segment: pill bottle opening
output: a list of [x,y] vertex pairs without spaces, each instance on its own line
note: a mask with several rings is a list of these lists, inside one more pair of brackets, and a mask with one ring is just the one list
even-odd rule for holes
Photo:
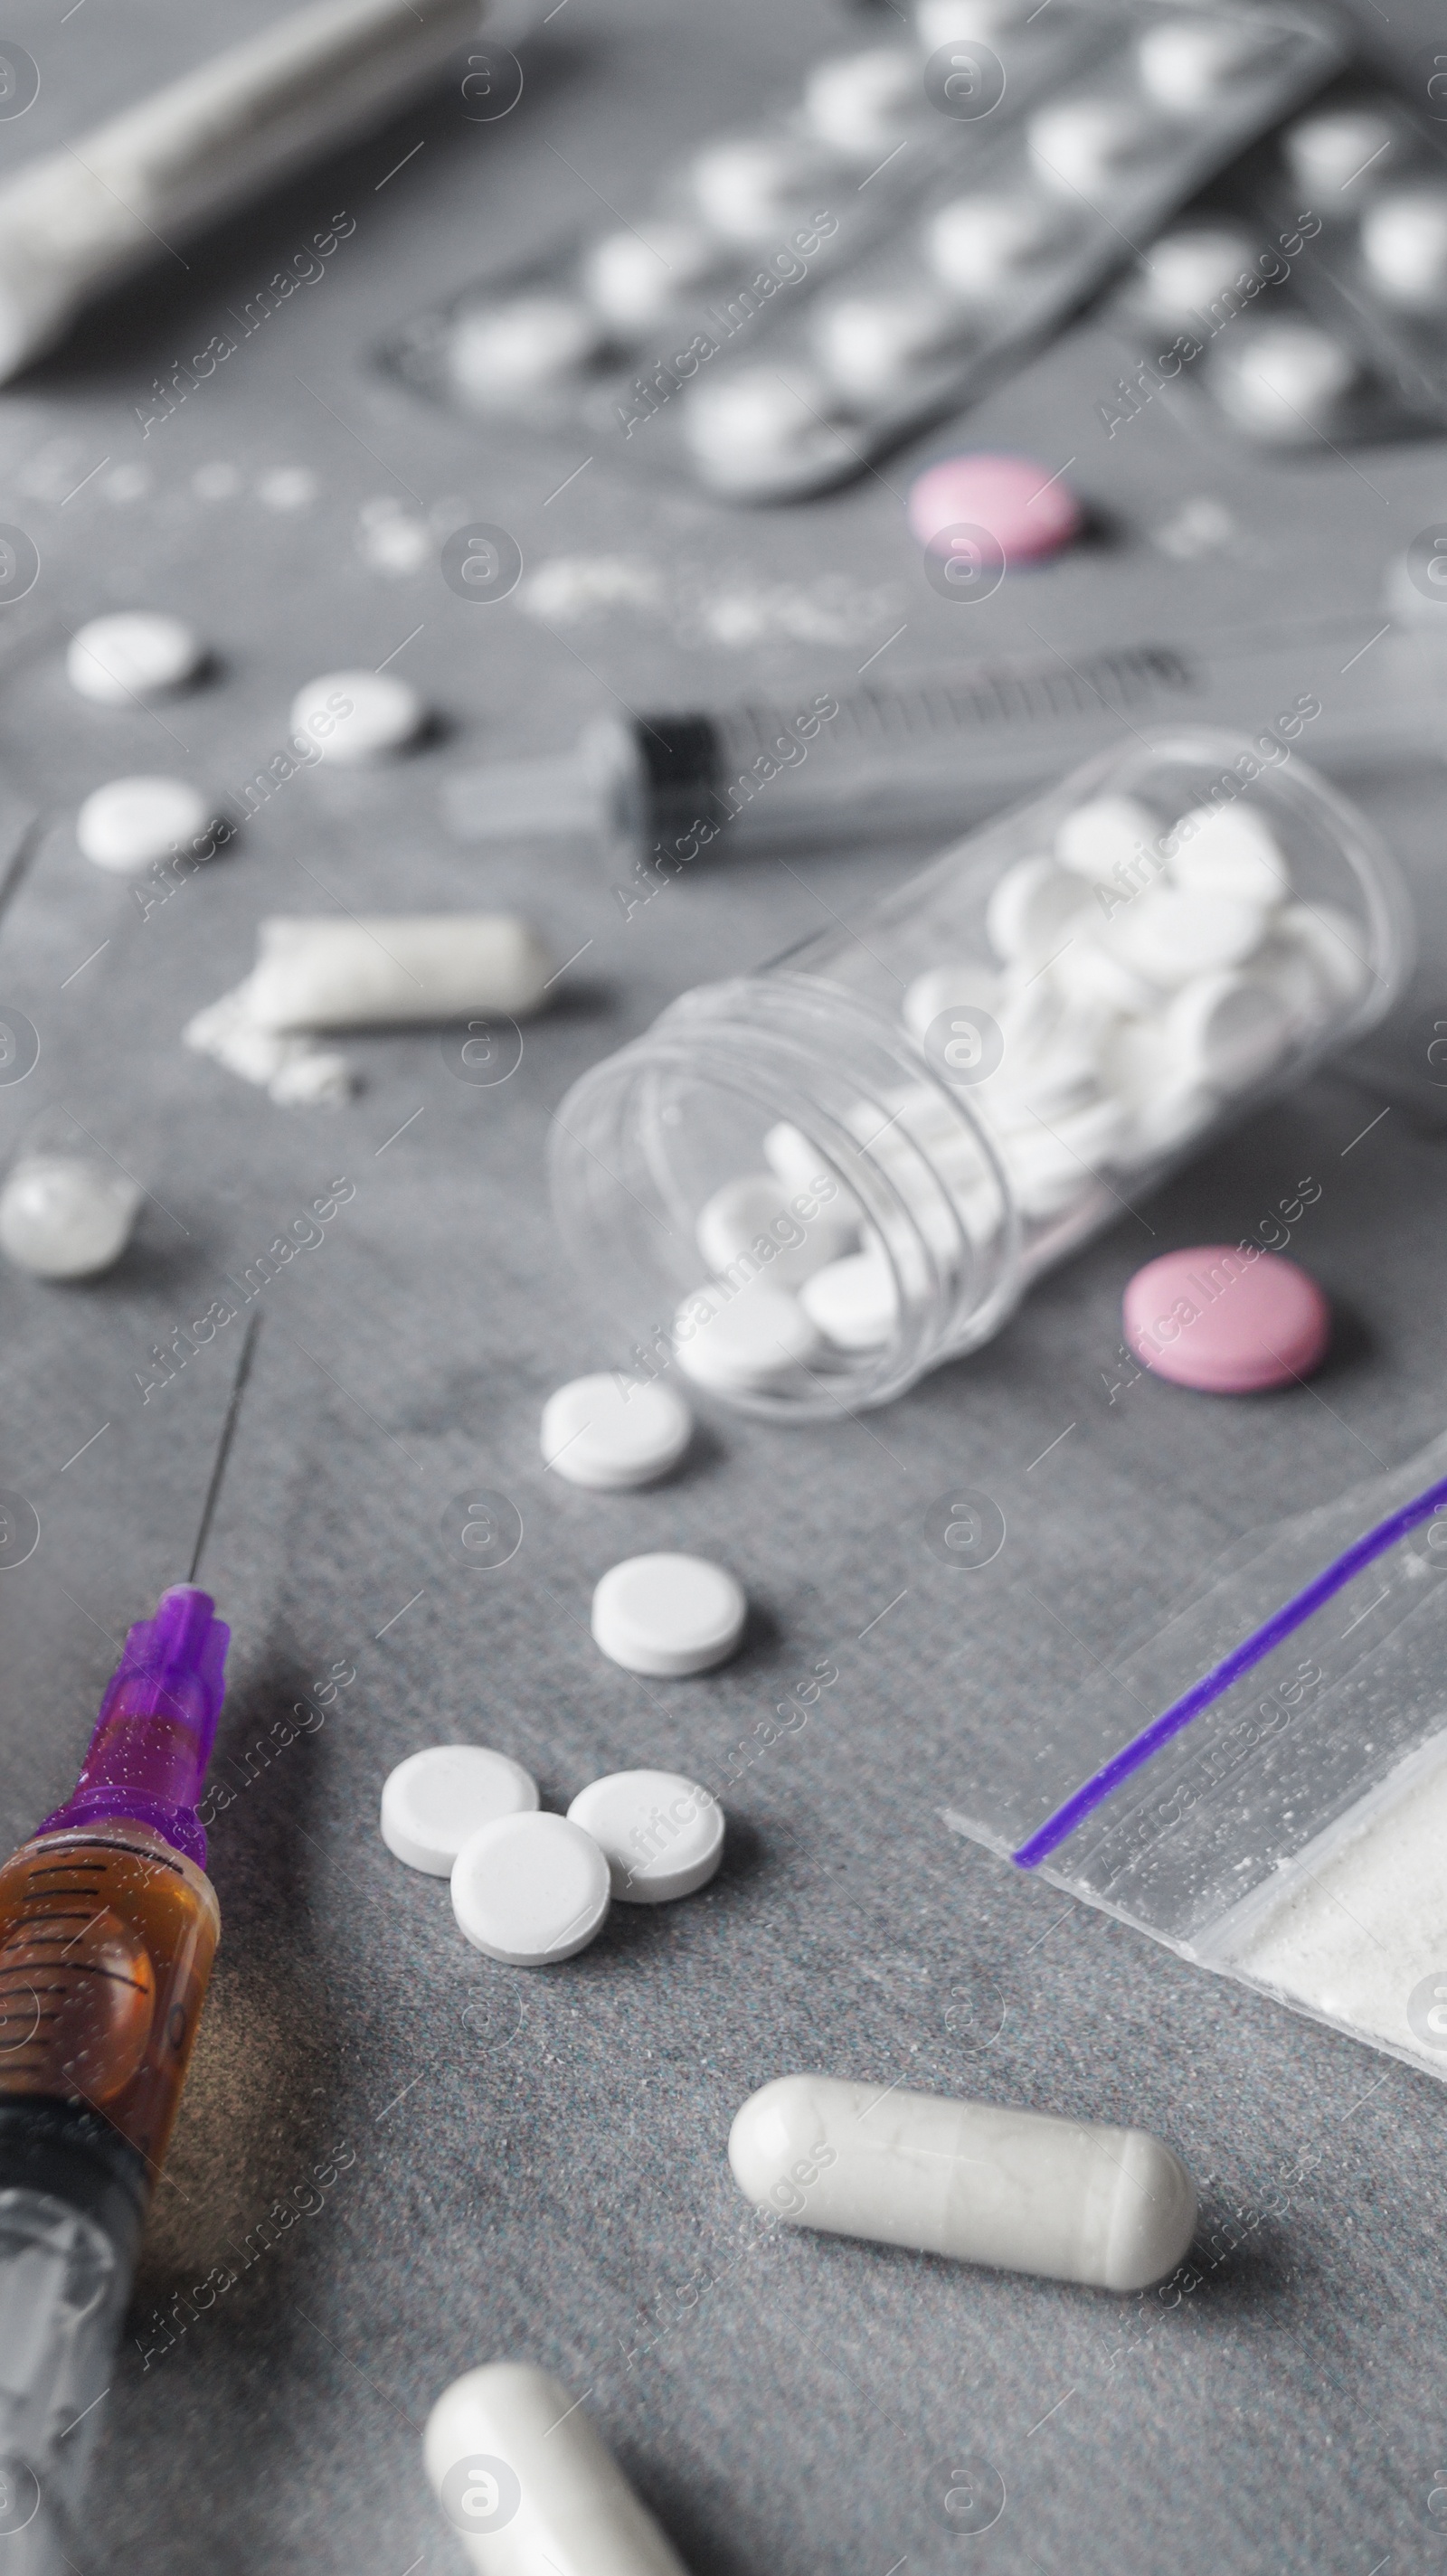
[[862,997],[810,976],[768,974],[703,988],[682,996],[642,1038],[583,1077],[561,1107],[550,1144],[556,1219],[582,1278],[628,1332],[627,1366],[642,1377],[670,1370],[682,1393],[703,1392],[765,1419],[805,1421],[888,1401],[939,1359],[989,1337],[1019,1292],[1018,1226],[1006,1181],[982,1123],[933,1076],[906,1034]]
[[550,1153],[557,1220],[588,1292],[627,1326],[620,1370],[693,1388],[765,1419],[807,1421],[880,1404],[990,1337],[1038,1274],[1125,1213],[1173,1167],[1375,1023],[1401,988],[1412,953],[1411,908],[1397,870],[1363,818],[1310,769],[1296,747],[1319,708],[1306,697],[1252,738],[1190,728],[1159,729],[972,832],[849,924],[832,924],[754,975],[687,992],[646,1033],[577,1083],[557,1114]]

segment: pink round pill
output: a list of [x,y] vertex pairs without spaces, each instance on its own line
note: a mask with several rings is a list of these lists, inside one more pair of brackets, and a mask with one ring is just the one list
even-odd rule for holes
[[1325,1295],[1313,1279],[1292,1261],[1253,1247],[1214,1245],[1168,1253],[1146,1265],[1131,1278],[1124,1295],[1124,1326],[1129,1348],[1155,1374],[1192,1389],[1223,1394],[1242,1394],[1286,1384],[1310,1374],[1323,1359],[1330,1339],[1330,1309]]
[[911,486],[907,504],[908,527],[925,548],[946,528],[961,525],[983,528],[996,538],[1007,562],[1038,559],[1062,549],[1079,534],[1083,515],[1078,500],[1057,474],[1035,460],[1018,455],[982,452],[949,457],[923,471]]

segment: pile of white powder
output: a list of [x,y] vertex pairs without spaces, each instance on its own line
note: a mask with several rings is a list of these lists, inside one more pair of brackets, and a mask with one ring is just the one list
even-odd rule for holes
[[1246,1904],[1237,1936],[1228,1927],[1218,1958],[1251,1979],[1364,2035],[1403,2051],[1447,2077],[1447,1736],[1444,1732],[1419,1749],[1369,1796],[1361,1822],[1348,1818],[1324,1834],[1283,1870],[1278,1895],[1265,1888]]

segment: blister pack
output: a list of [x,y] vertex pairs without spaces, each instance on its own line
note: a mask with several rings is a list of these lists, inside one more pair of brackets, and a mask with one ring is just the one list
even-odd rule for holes
[[1124,285],[1108,317],[1132,347],[1132,358],[1096,411],[1112,438],[1155,397],[1167,389],[1193,397],[1254,443],[1295,453],[1430,433],[1435,425],[1418,387],[1367,342],[1322,257],[1323,218],[1307,206],[1280,220],[1239,187],[1226,186],[1200,199],[1185,220],[1160,237]]
[[911,430],[977,396],[1054,332],[1180,205],[1328,77],[1340,55],[1335,35],[1321,20],[1291,8],[1205,9],[1149,3],[1123,8],[1083,74],[1067,73],[1023,117],[983,138],[963,190],[956,175],[936,177],[909,221],[814,297],[801,340],[774,324],[743,362],[720,355],[673,407],[674,431],[694,472],[718,494],[759,502],[804,495],[845,481]]
[[1235,1979],[1439,2077],[1447,2077],[1447,1875],[1440,1865],[1447,1823],[1447,1433],[1400,1467],[1236,1545],[1201,1593],[1155,1636],[990,1753],[989,1777],[967,1790],[949,1821],[1013,1863],[1165,1943],[1185,1959]]
[[724,349],[746,347],[774,316],[788,339],[815,286],[851,268],[939,183],[970,169],[985,140],[1099,50],[1120,9],[1113,0],[921,0],[912,34],[819,61],[795,102],[750,130],[705,143],[616,228],[569,237],[532,262],[473,283],[446,307],[420,314],[383,355],[414,387],[481,418],[584,428],[627,439]]
[[1138,368],[1115,389],[1125,409],[1177,378],[1213,402],[1236,430],[1264,445],[1298,449],[1436,433],[1447,413],[1447,61],[1443,55],[1441,127],[1406,100],[1357,75],[1335,84],[1309,112],[1287,124],[1152,249],[1124,290],[1114,313],[1143,353]]

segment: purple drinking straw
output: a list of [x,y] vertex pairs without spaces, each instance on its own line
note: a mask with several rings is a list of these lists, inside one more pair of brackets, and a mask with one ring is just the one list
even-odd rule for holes
[[1128,1743],[1065,1801],[1012,1855],[1014,1865],[1027,1870],[1041,1863],[1097,1808],[1177,1734],[1377,1558],[1447,1503],[1447,1480],[1443,1478],[1360,1538]]
[[213,1597],[189,1582],[163,1591],[153,1618],[130,1626],[119,1664],[104,1694],[91,1743],[71,1797],[36,1829],[41,1834],[127,1817],[144,1823],[203,1870],[207,1859],[207,1837],[196,1813],[222,1702],[229,1626],[215,1618]]

